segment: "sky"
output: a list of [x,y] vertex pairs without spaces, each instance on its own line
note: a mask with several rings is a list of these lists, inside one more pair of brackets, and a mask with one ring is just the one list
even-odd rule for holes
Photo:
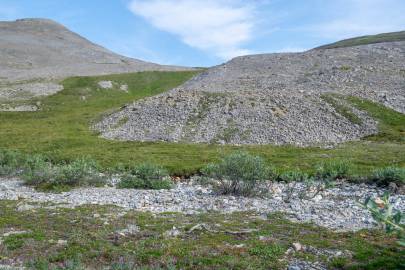
[[131,57],[162,64],[202,67],[217,65],[237,56],[251,54],[278,52],[298,52],[342,39],[363,35],[405,30],[405,0],[400,0],[0,0],[0,21],[23,18],[46,18],[55,20],[82,36],[115,52]]

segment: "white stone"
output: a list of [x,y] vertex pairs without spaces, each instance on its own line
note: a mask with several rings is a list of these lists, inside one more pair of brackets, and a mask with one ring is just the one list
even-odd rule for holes
[[100,81],[99,83],[98,81],[98,86],[102,88],[103,89],[109,89],[113,88],[113,84],[112,81]]

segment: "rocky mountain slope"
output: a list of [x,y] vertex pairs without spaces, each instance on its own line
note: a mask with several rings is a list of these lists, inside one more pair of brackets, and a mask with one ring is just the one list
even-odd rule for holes
[[46,95],[61,90],[61,86],[54,82],[60,79],[71,76],[84,75],[96,75],[154,70],[183,70],[187,68],[180,67],[159,65],[121,56],[91,42],[53,21],[44,19],[23,19],[21,20],[0,22],[0,100],[8,100],[23,99],[38,95]]
[[337,48],[357,46],[377,43],[403,41],[405,40],[405,31],[401,31],[397,32],[385,33],[374,35],[369,35],[342,40],[334,43],[321,46],[315,49],[326,49]]
[[346,101],[343,96],[351,95],[381,103],[400,112],[405,113],[405,41],[397,41],[342,48],[326,49],[316,49],[301,53],[266,54],[238,57],[225,64],[212,68],[194,78],[178,88],[163,94],[143,100],[127,106],[120,111],[110,115],[96,125],[103,137],[111,139],[149,141],[173,141],[240,144],[294,144],[301,145],[335,143],[358,139],[377,132],[377,123],[363,111],[359,111]]

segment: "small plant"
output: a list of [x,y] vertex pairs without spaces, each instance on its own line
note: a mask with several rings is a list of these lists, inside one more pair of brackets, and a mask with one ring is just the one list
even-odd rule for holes
[[169,189],[172,187],[172,183],[170,179],[167,171],[162,167],[153,164],[147,163],[146,163],[130,168],[129,173],[125,174],[120,181],[117,186],[119,188],[147,189]]
[[20,168],[19,167],[21,164],[22,155],[17,152],[13,151],[5,150],[0,150],[0,176],[4,176],[15,175]]
[[374,170],[372,176],[370,177],[370,181],[380,186],[387,186],[391,183],[395,183],[396,185],[401,186],[405,184],[405,168],[391,167],[386,167],[386,168]]
[[392,234],[393,233],[397,234],[398,238],[398,242],[401,246],[405,246],[405,230],[404,226],[401,222],[403,218],[403,214],[399,211],[394,211],[393,206],[390,202],[390,198],[389,193],[385,193],[381,198],[372,199],[368,197],[363,204],[363,207],[369,210],[374,220],[383,227],[388,234]]
[[289,183],[294,182],[302,182],[306,181],[309,177],[309,175],[299,170],[295,170],[293,171],[289,171],[281,173],[277,178],[278,181]]
[[207,177],[209,177],[219,181],[214,187],[218,193],[226,195],[230,194],[235,195],[250,196],[258,193],[258,184],[261,182],[269,179],[271,175],[271,169],[267,166],[262,158],[257,156],[253,156],[245,152],[235,152],[223,158],[221,162],[217,164],[210,164],[203,169],[202,173]]
[[318,166],[316,174],[316,178],[320,180],[338,180],[351,178],[350,177],[351,164],[349,162],[345,161],[328,161],[330,162],[325,162],[319,165]]
[[319,178],[319,179],[312,177],[308,177],[304,182],[304,183],[306,187],[306,191],[300,193],[300,198],[312,199],[314,198],[320,193],[326,190],[335,186],[335,181],[330,178]]
[[272,260],[274,260],[285,253],[285,249],[283,246],[276,244],[258,244],[254,247],[250,249],[249,250],[249,254],[267,259]]

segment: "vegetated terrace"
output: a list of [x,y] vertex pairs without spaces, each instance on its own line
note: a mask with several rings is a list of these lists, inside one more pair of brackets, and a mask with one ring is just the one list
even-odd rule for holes
[[[113,111],[132,101],[161,93],[179,85],[197,73],[195,72],[140,72],[142,73],[113,75],[93,77],[77,77],[66,79],[63,83],[65,89],[55,95],[32,101],[34,103],[41,101],[41,110],[36,112],[0,112],[0,148],[18,150],[29,153],[47,154],[57,161],[75,159],[82,156],[88,156],[97,160],[105,167],[110,167],[120,163],[139,163],[147,161],[164,166],[174,175],[189,175],[195,173],[206,164],[216,160],[225,154],[238,149],[243,149],[263,157],[274,165],[286,170],[298,168],[310,171],[314,164],[327,159],[342,159],[352,162],[358,172],[367,172],[376,167],[383,167],[388,165],[405,166],[405,116],[383,106],[355,98],[348,99],[358,107],[367,111],[380,122],[381,133],[361,141],[342,144],[332,149],[324,149],[316,147],[301,148],[292,146],[223,146],[219,145],[154,142],[133,142],[111,141],[100,138],[90,128],[91,123],[101,118],[104,113]],[[116,90],[104,90],[99,88],[96,83],[102,80],[108,80],[129,85],[128,92]]]

